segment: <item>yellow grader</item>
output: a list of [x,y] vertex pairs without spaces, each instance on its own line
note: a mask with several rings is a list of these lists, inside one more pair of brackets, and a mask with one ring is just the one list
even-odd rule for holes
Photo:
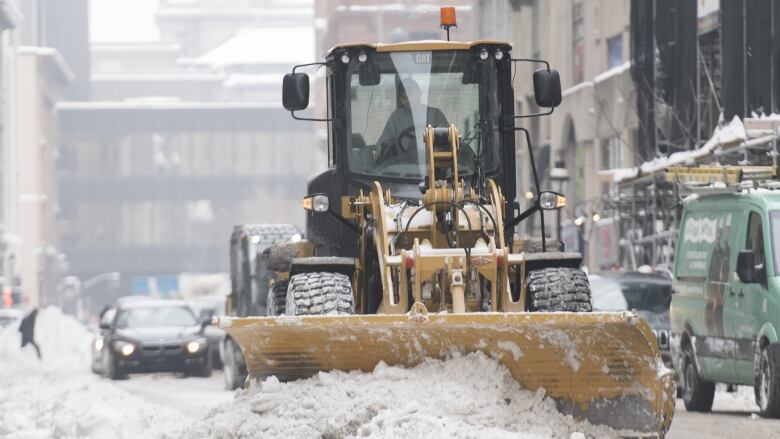
[[[446,358],[453,354],[481,351],[503,363],[522,387],[533,391],[542,388],[562,412],[636,436],[664,436],[674,412],[675,388],[671,372],[664,368],[655,338],[648,325],[633,312],[592,313],[587,276],[580,270],[581,254],[564,252],[557,241],[544,237],[544,212],[565,206],[563,195],[540,190],[528,132],[516,126],[511,74],[515,62],[540,62],[546,66],[533,74],[535,97],[539,107],[552,109],[562,101],[558,74],[542,61],[512,59],[508,43],[495,41],[426,41],[389,44],[345,44],[330,49],[323,64],[327,86],[326,118],[329,137],[330,168],[308,182],[309,194],[302,202],[308,216],[305,240],[277,244],[270,250],[287,256],[270,291],[267,315],[222,319],[219,324],[241,348],[250,378],[261,379],[274,375],[285,381],[308,377],[322,370],[372,370],[380,362],[411,367],[428,358]],[[537,194],[522,213],[516,199],[515,140],[518,130],[524,133]],[[309,104],[309,76],[297,67],[284,78],[283,102],[295,119]],[[542,239],[514,240],[514,226],[538,213]]]

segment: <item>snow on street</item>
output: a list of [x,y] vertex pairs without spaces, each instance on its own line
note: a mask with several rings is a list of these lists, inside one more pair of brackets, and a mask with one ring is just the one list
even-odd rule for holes
[[[185,438],[293,437],[462,438],[605,438],[616,437],[612,430],[579,422],[558,413],[541,392],[533,393],[520,389],[503,366],[481,354],[472,354],[445,361],[429,361],[411,370],[379,364],[373,373],[323,372],[309,379],[283,384],[272,378],[245,391],[231,392],[222,390],[222,375],[217,370],[211,378],[185,378],[176,374],[131,375],[129,379],[111,382],[89,372],[91,334],[80,323],[52,308],[41,310],[35,332],[45,361],[39,361],[32,349],[20,350],[16,324],[0,331],[0,438],[118,438],[155,437],[166,439]],[[780,421],[758,418],[751,387],[740,387],[735,394],[718,389],[713,414],[687,413],[680,400],[668,438],[707,437],[773,437],[780,427]]]

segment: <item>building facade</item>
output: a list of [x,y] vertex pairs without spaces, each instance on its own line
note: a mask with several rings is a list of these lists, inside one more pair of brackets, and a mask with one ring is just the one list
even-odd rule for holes
[[57,107],[64,150],[58,168],[62,210],[59,216],[61,240],[68,254],[73,273],[83,280],[113,272],[120,273],[119,289],[111,292],[97,286],[81,291],[93,311],[113,302],[118,294],[181,294],[177,281],[182,274],[228,272],[229,237],[236,223],[292,223],[302,227],[305,218],[299,202],[306,190],[306,180],[315,170],[327,167],[327,153],[319,145],[315,125],[294,120],[281,106],[282,78],[294,65],[311,61],[314,56],[313,8],[310,1],[289,2],[207,1],[161,1],[157,17],[161,42],[93,43],[91,47],[91,100],[63,103]]

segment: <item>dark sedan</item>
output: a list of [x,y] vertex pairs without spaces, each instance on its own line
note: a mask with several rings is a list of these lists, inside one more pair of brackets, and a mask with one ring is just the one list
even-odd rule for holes
[[109,322],[101,321],[101,368],[104,376],[111,379],[117,379],[131,373],[172,371],[199,376],[210,376],[212,368],[210,347],[203,331],[209,322],[199,322],[190,308],[185,302],[162,300],[137,300],[133,301],[120,302],[113,319]]
[[608,272],[589,275],[594,311],[613,311],[636,310],[646,321],[656,336],[663,360],[667,367],[672,368],[669,341],[670,321],[669,312],[671,301],[671,280],[664,275],[651,273],[625,272]]

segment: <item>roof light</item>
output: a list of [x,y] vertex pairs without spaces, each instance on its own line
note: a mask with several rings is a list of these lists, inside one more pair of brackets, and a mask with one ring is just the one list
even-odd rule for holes
[[365,52],[361,51],[358,57],[358,61],[362,63],[365,63],[367,60],[367,55]]
[[343,64],[347,64],[350,62],[350,58],[348,53],[343,53],[341,57],[341,60]]
[[497,49],[494,55],[495,59],[499,61],[503,58],[504,54],[502,50],[501,49]]
[[440,7],[440,27],[442,28],[457,27],[456,12],[455,7]]
[[481,49],[479,56],[482,61],[487,60],[489,56],[487,49],[483,48],[484,49]]

